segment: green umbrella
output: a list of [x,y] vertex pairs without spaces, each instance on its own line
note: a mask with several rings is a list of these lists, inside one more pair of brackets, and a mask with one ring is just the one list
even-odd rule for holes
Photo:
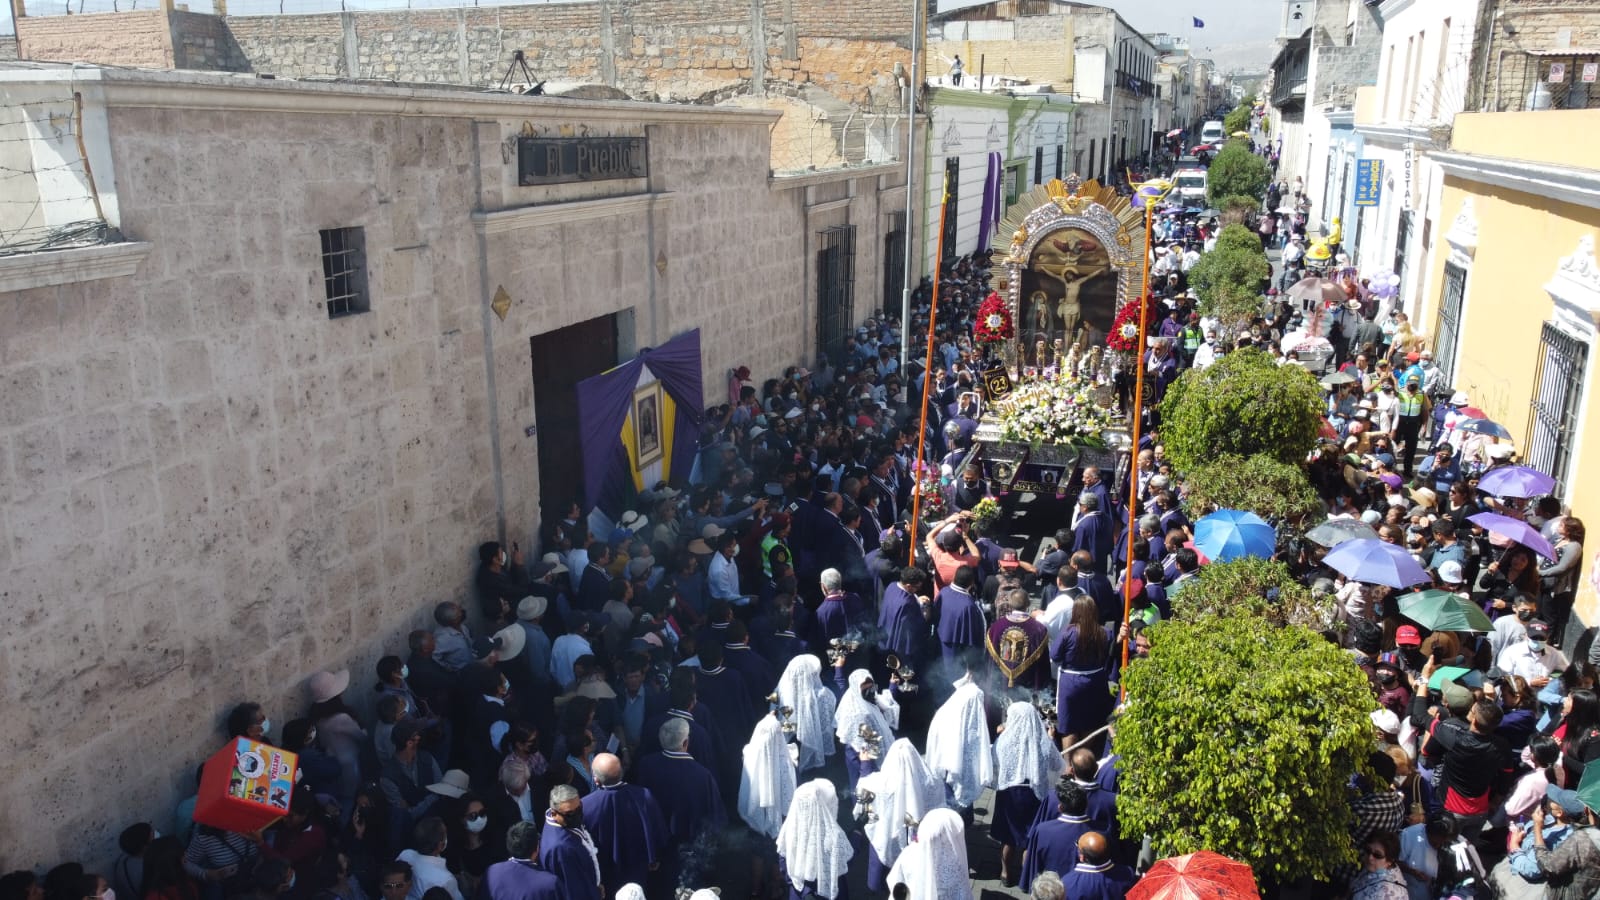
[[1430,631],[1455,631],[1488,632],[1493,630],[1493,624],[1482,610],[1468,600],[1450,592],[1434,589],[1429,589],[1404,595],[1398,598],[1399,611],[1405,616]]
[[1576,789],[1579,799],[1592,811],[1600,812],[1600,765],[1589,765],[1585,767],[1584,775]]

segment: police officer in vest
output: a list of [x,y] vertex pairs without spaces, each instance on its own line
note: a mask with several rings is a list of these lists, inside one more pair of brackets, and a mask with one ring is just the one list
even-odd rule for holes
[[1391,433],[1391,439],[1396,449],[1401,455],[1404,479],[1409,482],[1413,473],[1413,462],[1421,429],[1429,414],[1431,404],[1422,390],[1420,375],[1408,374],[1405,379],[1405,384],[1398,397],[1395,424]]

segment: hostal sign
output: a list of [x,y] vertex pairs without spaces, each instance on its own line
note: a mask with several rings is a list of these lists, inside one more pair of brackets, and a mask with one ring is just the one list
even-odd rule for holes
[[645,137],[544,138],[540,137],[520,137],[518,144],[519,185],[527,186],[648,177],[648,145]]

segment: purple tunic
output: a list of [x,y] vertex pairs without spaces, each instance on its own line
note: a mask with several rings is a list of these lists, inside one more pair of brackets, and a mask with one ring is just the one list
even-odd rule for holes
[[615,786],[600,787],[582,799],[584,822],[598,848],[602,884],[619,886],[630,883],[645,884],[651,867],[661,861],[668,837],[665,820],[649,789],[623,782]]
[[1066,896],[1075,900],[1123,900],[1138,878],[1127,866],[1108,862],[1095,865],[1079,862],[1070,873],[1061,873],[1066,892]]
[[991,661],[998,667],[1005,688],[1021,688],[1031,690],[1041,690],[1048,686],[1051,673],[1047,655],[1048,629],[1043,623],[1027,615],[1014,612],[990,625],[987,633],[986,648]]
[[1031,785],[1016,785],[995,793],[994,810],[990,828],[990,836],[1004,845],[1012,847],[1025,847],[1041,802]]
[[540,839],[539,866],[556,877],[561,886],[564,900],[600,900],[601,896],[594,860],[580,838],[556,824],[547,815]]
[[1051,658],[1060,669],[1057,693],[1057,732],[1062,735],[1076,735],[1082,738],[1105,724],[1113,709],[1113,700],[1109,688],[1109,664],[1110,642],[1106,643],[1102,658],[1094,661],[1087,656],[1088,651],[1080,648],[1078,626],[1068,626],[1058,637]]
[[1026,856],[1019,886],[1025,891],[1031,890],[1032,883],[1041,873],[1049,871],[1063,876],[1078,863],[1077,841],[1083,834],[1095,830],[1088,816],[1079,817],[1059,816],[1035,826],[1029,834],[1026,844]]
[[687,754],[665,751],[643,757],[634,765],[633,778],[635,783],[650,790],[665,820],[670,841],[674,844],[690,842],[702,829],[719,830],[725,822],[726,814],[718,786],[711,772]]
[[495,864],[489,867],[477,895],[480,900],[566,900],[559,879],[527,860],[512,859]]
[[866,616],[866,609],[859,596],[853,593],[845,593],[824,598],[816,611],[817,631],[816,639],[818,643],[813,649],[820,653],[826,650],[828,641],[838,638],[843,638],[854,628],[859,628]]
[[986,627],[983,615],[974,596],[951,586],[940,590],[937,599],[938,613],[937,632],[943,651],[944,658],[949,661],[954,659],[962,648],[982,646],[986,635]]
[[882,635],[878,648],[885,653],[894,653],[902,660],[913,665],[921,661],[921,653],[928,627],[916,598],[895,582],[885,589],[878,625]]

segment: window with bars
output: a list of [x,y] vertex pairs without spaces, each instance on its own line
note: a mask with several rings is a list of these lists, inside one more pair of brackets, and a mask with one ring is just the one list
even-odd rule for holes
[[1582,390],[1587,378],[1588,344],[1551,322],[1546,322],[1542,329],[1539,353],[1537,357],[1526,454],[1527,464],[1548,474],[1557,481],[1557,494],[1565,494],[1569,484],[1569,475]]
[[319,230],[327,310],[330,319],[366,312],[370,310],[364,232],[362,227]]

